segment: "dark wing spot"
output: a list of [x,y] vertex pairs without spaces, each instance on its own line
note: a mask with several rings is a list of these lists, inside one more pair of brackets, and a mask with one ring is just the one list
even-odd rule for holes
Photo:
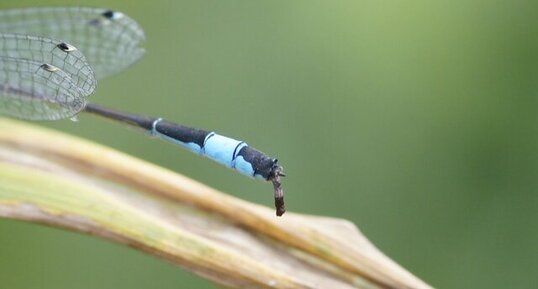
[[108,10],[104,12],[103,11],[102,16],[105,17],[105,18],[110,20],[114,19],[115,15],[115,12],[112,10]]
[[67,43],[63,42],[57,45],[58,48],[65,52],[70,52],[78,50],[73,46]]
[[39,67],[49,72],[54,72],[59,70],[59,68],[55,66],[45,63],[46,64],[43,64]]

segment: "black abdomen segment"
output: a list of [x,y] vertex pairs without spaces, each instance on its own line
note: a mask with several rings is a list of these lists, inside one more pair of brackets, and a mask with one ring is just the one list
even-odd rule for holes
[[179,145],[198,154],[203,155],[215,161],[238,171],[242,174],[272,182],[275,190],[275,205],[277,209],[277,215],[281,216],[285,211],[282,186],[281,187],[280,177],[284,176],[282,167],[277,164],[277,159],[272,158],[240,141],[208,131],[184,126],[166,121],[159,118],[152,118],[116,111],[92,104],[87,104],[85,111],[128,124],[135,127],[141,128],[149,132],[153,135],[175,144]]

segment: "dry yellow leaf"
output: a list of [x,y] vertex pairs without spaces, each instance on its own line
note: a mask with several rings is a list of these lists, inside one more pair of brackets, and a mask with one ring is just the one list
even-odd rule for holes
[[217,191],[207,186],[170,171],[103,146],[61,133],[6,119],[0,119],[0,216],[52,225],[109,239],[158,256],[219,284],[232,288],[350,288],[430,288],[427,284],[406,271],[379,251],[348,221],[337,219],[288,213],[283,218],[275,218],[272,209],[249,203]]

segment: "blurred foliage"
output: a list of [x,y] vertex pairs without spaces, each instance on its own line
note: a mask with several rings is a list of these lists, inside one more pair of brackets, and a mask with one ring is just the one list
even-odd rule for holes
[[[202,1],[99,1],[79,1],[75,3],[118,9],[138,20],[147,33],[147,52],[142,61],[121,74],[100,82],[92,101],[135,112],[157,115],[239,138],[269,154],[278,156],[290,176],[284,181],[289,211],[341,217],[354,221],[379,248],[428,283],[441,288],[534,288],[538,274],[538,151],[538,33],[537,2],[529,1]],[[28,224],[0,220],[0,281],[5,288],[179,288],[214,288],[208,283],[151,257],[101,240]],[[270,185],[252,181],[173,146],[146,138],[109,122],[83,115],[79,121],[42,124],[88,138],[169,168],[244,199],[272,206]],[[3,0],[0,8],[73,4],[68,1]],[[264,190],[268,194],[252,194]]]

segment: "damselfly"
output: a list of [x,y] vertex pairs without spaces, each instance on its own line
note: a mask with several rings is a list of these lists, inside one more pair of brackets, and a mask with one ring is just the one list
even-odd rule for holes
[[277,164],[277,159],[272,158],[240,141],[211,132],[172,123],[162,119],[142,116],[113,110],[87,102],[87,97],[93,93],[96,85],[96,77],[101,78],[119,72],[138,60],[145,52],[140,46],[144,39],[144,32],[134,20],[119,12],[104,9],[73,7],[51,7],[4,10],[0,11],[0,114],[28,120],[56,120],[75,117],[81,112],[87,112],[139,128],[154,136],[179,145],[252,177],[273,182],[276,213],[280,217],[285,211],[281,178],[284,174],[281,166]]

